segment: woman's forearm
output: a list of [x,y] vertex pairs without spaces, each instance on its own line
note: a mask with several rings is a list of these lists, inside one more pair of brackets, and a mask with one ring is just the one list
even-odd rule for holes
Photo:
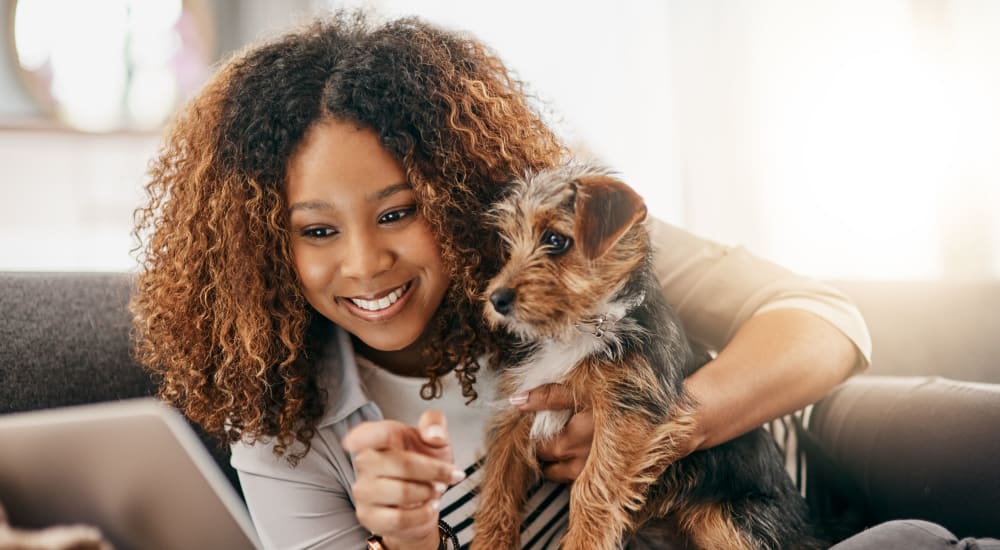
[[686,380],[686,389],[699,403],[696,419],[697,429],[691,450],[708,448],[732,439],[769,421],[799,409],[817,400],[850,375],[858,360],[858,351],[849,338],[825,320],[806,311],[794,309],[779,309],[753,316],[743,324],[726,347],[715,358]]

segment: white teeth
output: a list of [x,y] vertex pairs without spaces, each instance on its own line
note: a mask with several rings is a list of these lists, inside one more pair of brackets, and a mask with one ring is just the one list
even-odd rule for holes
[[377,300],[367,300],[356,298],[350,298],[350,301],[359,307],[368,311],[378,311],[386,308],[395,303],[403,294],[409,286],[405,284],[397,288],[385,296]]

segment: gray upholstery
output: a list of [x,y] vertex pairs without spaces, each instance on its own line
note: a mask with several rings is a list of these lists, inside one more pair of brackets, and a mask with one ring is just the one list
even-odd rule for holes
[[914,282],[871,282],[847,281],[834,283],[851,297],[860,309],[870,328],[873,342],[873,363],[869,375],[940,376],[967,381],[1000,383],[1000,280],[987,281]]
[[128,336],[130,323],[127,308],[130,285],[128,276],[123,274],[17,273],[0,273],[0,370],[0,413],[20,411],[119,399],[149,395],[153,388],[150,378],[130,359]]

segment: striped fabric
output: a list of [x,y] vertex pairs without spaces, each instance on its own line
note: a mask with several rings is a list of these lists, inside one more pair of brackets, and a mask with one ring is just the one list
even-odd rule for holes
[[[546,481],[542,481],[531,488],[525,515],[521,528],[522,549],[541,550],[556,549],[567,528],[569,508],[569,486]],[[448,490],[442,498],[441,518],[452,527],[458,537],[462,550],[469,548],[475,532],[474,513],[478,503],[477,491],[480,484],[482,460],[465,469],[467,476],[466,480]]]

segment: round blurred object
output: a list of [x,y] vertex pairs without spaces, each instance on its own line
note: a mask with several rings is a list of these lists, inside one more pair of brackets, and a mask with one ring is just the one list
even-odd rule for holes
[[128,130],[145,131],[158,129],[182,100],[190,95],[207,77],[215,48],[209,12],[203,2],[196,0],[16,0],[10,20],[16,61],[27,88],[42,109],[70,127],[89,132]]

